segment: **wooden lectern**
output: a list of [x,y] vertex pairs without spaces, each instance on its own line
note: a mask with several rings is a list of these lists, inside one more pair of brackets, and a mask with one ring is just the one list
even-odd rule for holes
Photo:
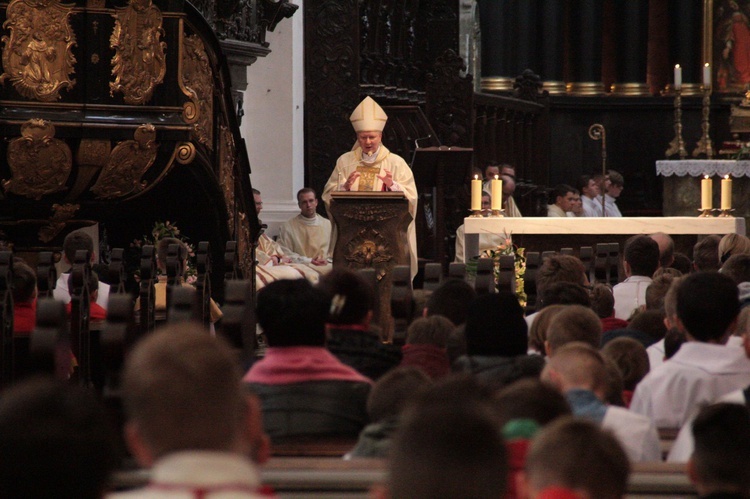
[[330,212],[337,230],[337,238],[333,254],[333,266],[344,266],[356,270],[368,268],[375,268],[377,279],[377,292],[379,299],[379,316],[376,320],[382,330],[381,340],[391,341],[392,327],[390,304],[392,281],[392,270],[397,265],[410,265],[407,229],[412,219],[409,210],[408,201],[402,192],[369,192],[337,191],[332,193]]

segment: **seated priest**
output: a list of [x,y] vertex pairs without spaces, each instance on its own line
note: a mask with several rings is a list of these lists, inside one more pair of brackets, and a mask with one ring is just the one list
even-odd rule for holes
[[523,217],[513,197],[516,187],[516,180],[515,167],[504,163],[501,168],[502,192],[503,200],[502,204],[505,217]]
[[[505,238],[503,235],[490,233],[481,233],[479,236],[479,248],[480,254],[485,250],[497,248],[501,244],[505,242]],[[463,224],[456,229],[455,252],[455,257],[454,261],[460,263],[465,263],[467,259],[464,247],[465,229]],[[482,213],[486,215],[491,212],[491,196],[486,192],[482,192]],[[473,257],[479,255],[469,255],[468,260]]]
[[[333,191],[394,191],[403,192],[409,203],[409,212],[412,217],[407,232],[412,280],[417,271],[417,249],[415,224],[418,196],[412,171],[403,158],[390,152],[382,143],[382,132],[388,118],[384,111],[369,95],[358,105],[350,116],[350,120],[357,135],[357,140],[352,150],[340,156],[322,194],[322,198],[329,213]],[[330,249],[334,252],[337,236],[337,229],[334,223]]]
[[311,188],[307,187],[300,190],[297,194],[298,205],[300,209],[300,213],[281,225],[278,241],[284,248],[288,248],[294,255],[290,255],[293,262],[306,265],[321,274],[329,272],[331,268],[331,253],[329,245],[331,234],[331,224],[329,220],[316,213],[318,202],[316,192]]
[[[256,251],[256,289],[260,289],[271,282],[282,279],[296,279],[305,278],[316,284],[320,275],[307,266],[293,263],[288,250],[265,234],[261,234]],[[263,205],[260,191],[253,189],[254,200],[256,209],[256,213],[260,214]]]
[[571,212],[573,208],[575,193],[575,189],[568,185],[564,184],[559,184],[553,189],[552,194],[554,197],[554,203],[547,206],[548,209],[547,214],[548,217],[567,217],[569,212]]

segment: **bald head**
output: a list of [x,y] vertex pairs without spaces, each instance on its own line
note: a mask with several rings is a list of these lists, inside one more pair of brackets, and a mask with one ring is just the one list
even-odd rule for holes
[[675,246],[674,241],[669,235],[663,232],[659,232],[649,235],[653,240],[657,242],[659,250],[659,259],[661,267],[668,267],[672,265],[674,261],[674,250]]

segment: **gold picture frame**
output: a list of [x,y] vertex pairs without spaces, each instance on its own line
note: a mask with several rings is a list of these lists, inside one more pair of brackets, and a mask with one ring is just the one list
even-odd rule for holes
[[712,88],[714,92],[729,94],[744,94],[750,87],[750,0],[703,0],[703,45],[702,49],[703,61],[711,65]]

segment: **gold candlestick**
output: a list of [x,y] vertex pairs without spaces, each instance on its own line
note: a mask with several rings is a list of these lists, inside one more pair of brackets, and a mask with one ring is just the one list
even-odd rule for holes
[[491,210],[491,212],[490,217],[497,218],[505,217],[504,216],[504,210]]
[[729,208],[731,209],[722,209],[719,214],[718,217],[726,218],[727,217],[735,217],[731,214],[736,210]]
[[682,134],[682,119],[681,98],[682,90],[680,88],[674,90],[675,95],[674,104],[674,124],[675,136],[669,145],[669,147],[665,153],[666,157],[669,157],[678,154],[680,159],[684,159],[688,156]]
[[709,208],[710,209],[698,209],[698,210],[700,213],[699,218],[706,217],[711,217],[713,209]]
[[483,217],[482,210],[471,210],[472,213],[471,213],[470,217],[475,218],[481,218]]
[[701,125],[702,131],[702,135],[700,139],[697,143],[696,147],[692,154],[695,158],[701,154],[705,154],[708,159],[712,159],[714,152],[709,134],[710,124],[709,120],[710,112],[710,105],[711,87],[706,87],[705,84],[702,88],[703,92],[702,107],[702,120]]

